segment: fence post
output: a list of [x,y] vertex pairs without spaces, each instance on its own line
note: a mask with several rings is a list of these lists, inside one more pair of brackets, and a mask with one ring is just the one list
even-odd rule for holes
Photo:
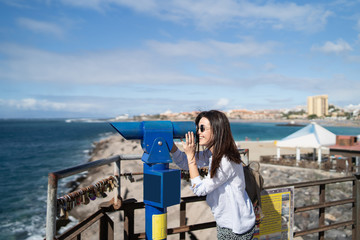
[[[325,190],[326,186],[325,184],[321,184],[319,190],[319,204],[324,204],[325,202]],[[321,227],[325,225],[325,209],[326,208],[322,207],[320,208],[319,209],[319,227]],[[325,235],[324,231],[320,231],[322,232],[319,232],[318,239],[323,240],[324,240],[324,235]]]
[[[186,202],[182,201],[181,203],[180,201],[180,226],[186,226]],[[180,233],[180,240],[185,240],[185,232],[181,232],[183,233]]]
[[124,207],[124,238],[125,240],[129,240],[132,239],[134,232],[134,211],[133,207],[128,205],[129,206]]
[[355,198],[355,202],[353,210],[353,218],[355,221],[355,225],[353,229],[352,235],[352,239],[359,239],[360,237],[360,173],[358,172],[354,174],[355,178],[355,182],[353,186],[353,195]]
[[48,186],[47,205],[46,226],[46,239],[51,240],[55,239],[56,231],[56,224],[57,204],[57,192],[58,178],[56,174],[50,173],[49,172],[48,179]]
[[113,222],[110,218],[105,212],[104,215],[100,218],[99,231],[99,239],[102,240],[114,240],[114,226]]
[[121,167],[121,157],[119,157],[119,160],[115,161],[114,164],[114,174],[118,181],[118,185],[115,189],[114,194],[114,205],[117,206],[119,201],[121,197],[121,185],[120,181]]

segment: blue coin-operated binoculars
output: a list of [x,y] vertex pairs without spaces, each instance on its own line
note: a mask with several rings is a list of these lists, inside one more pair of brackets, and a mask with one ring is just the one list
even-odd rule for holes
[[181,174],[179,169],[169,169],[169,165],[172,161],[170,154],[173,144],[173,139],[183,138],[188,131],[196,132],[195,122],[148,121],[142,122],[117,122],[109,123],[126,139],[140,139],[142,147],[144,151],[142,158],[144,165],[144,176],[143,195],[145,206],[145,217],[146,239],[166,239],[167,235],[167,212],[166,208],[180,203],[180,188]]

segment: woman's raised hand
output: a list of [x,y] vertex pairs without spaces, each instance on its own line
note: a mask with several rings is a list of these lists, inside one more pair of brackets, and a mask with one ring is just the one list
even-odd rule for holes
[[187,155],[188,161],[188,162],[192,162],[194,159],[196,145],[195,142],[195,137],[193,132],[189,132],[185,134],[185,143],[182,138],[181,140],[184,150],[185,154]]

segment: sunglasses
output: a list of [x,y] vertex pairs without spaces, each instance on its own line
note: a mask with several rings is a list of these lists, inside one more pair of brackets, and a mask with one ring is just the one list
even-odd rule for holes
[[206,129],[204,125],[200,125],[199,128],[200,132],[203,132],[201,133],[205,132]]

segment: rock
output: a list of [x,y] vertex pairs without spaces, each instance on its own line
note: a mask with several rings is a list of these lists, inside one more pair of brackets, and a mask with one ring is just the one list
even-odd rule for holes
[[336,229],[331,229],[333,230],[329,230],[326,234],[326,239],[331,239],[329,238],[333,239],[340,240],[345,240],[349,239],[346,233],[342,230]]
[[331,222],[335,222],[337,218],[333,215],[329,213],[326,213],[325,215],[325,219]]

